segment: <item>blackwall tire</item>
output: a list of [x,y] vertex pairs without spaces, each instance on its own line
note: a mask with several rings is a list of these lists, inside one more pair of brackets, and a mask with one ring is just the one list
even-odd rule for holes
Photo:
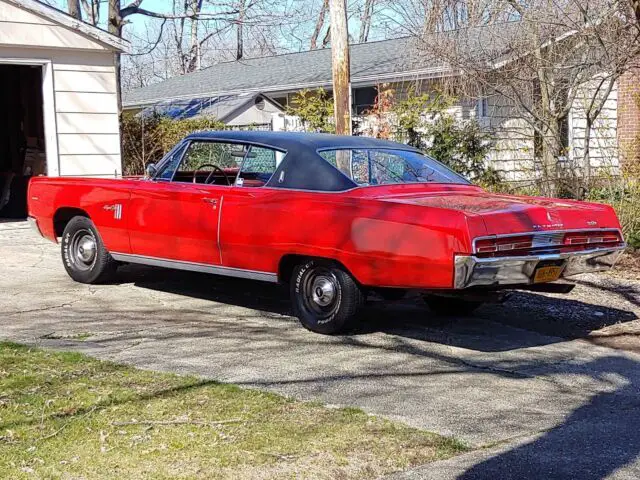
[[365,297],[361,289],[351,275],[335,263],[313,259],[300,264],[294,268],[290,286],[290,292],[294,312],[304,327],[313,332],[330,335],[345,332],[352,326],[358,312],[365,301]]
[[470,315],[483,304],[483,302],[477,301],[471,301],[453,297],[447,297],[432,295],[424,295],[424,300],[430,309],[432,311],[438,315],[443,316],[466,316]]
[[77,282],[89,284],[102,283],[111,279],[116,271],[117,263],[111,256],[105,248],[101,238],[93,223],[88,217],[76,216],[69,221],[64,230],[61,243],[61,251],[63,264],[69,276]]

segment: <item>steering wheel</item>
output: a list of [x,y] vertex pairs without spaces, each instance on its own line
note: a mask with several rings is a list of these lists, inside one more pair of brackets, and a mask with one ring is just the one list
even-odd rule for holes
[[209,181],[214,173],[218,170],[223,175],[227,185],[231,186],[232,184],[228,176],[224,171],[224,170],[216,165],[205,163],[198,166],[194,171],[192,182],[196,183],[198,173],[202,168],[207,167],[211,167],[213,170],[207,177],[204,182],[204,184],[209,184]]

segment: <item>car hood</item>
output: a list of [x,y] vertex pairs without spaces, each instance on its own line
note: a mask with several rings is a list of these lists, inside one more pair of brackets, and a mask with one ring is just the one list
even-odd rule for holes
[[468,192],[439,192],[377,197],[381,201],[409,204],[463,212],[466,216],[481,217],[488,234],[503,234],[550,230],[602,228],[619,228],[619,224],[615,215],[610,207],[606,205],[558,199],[493,194],[478,190],[472,190]]

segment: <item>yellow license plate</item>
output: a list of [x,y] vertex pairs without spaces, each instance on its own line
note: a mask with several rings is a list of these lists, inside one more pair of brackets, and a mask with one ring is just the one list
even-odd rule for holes
[[547,267],[543,267],[539,268],[535,271],[534,280],[533,278],[534,283],[540,283],[549,282],[557,280],[560,276],[562,272],[562,267],[556,266],[551,266]]

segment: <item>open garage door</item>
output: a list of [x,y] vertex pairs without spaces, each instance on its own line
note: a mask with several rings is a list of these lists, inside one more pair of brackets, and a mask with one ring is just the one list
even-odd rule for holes
[[44,129],[42,84],[43,74],[41,66],[23,65],[0,65],[0,219],[7,218],[19,219],[27,217],[27,188],[29,177],[46,173],[45,137]]

